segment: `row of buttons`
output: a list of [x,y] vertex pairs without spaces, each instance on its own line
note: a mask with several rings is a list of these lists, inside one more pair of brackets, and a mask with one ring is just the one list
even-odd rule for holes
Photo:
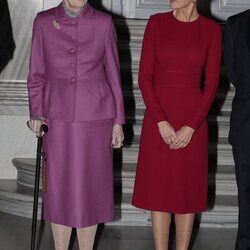
[[[69,53],[74,54],[76,53],[76,49],[74,48],[70,48],[69,51]],[[72,84],[76,82],[76,77],[72,76],[70,79],[70,81]],[[72,34],[68,36],[70,40],[75,41],[75,35]],[[72,61],[69,65],[71,69],[74,69],[75,67],[75,63],[73,62]],[[72,20],[71,23],[72,25],[76,25],[77,23],[77,21],[76,20]]]
[[[75,63],[73,62],[70,63],[70,68],[73,69],[75,68]],[[75,53],[75,48],[70,48],[69,52],[70,50],[70,53],[73,53],[71,54]],[[76,78],[74,77],[72,77],[71,80],[72,83],[76,82]]]
[[[74,48],[70,48],[69,51],[72,55],[73,54],[76,52],[76,49]],[[72,76],[70,80],[71,83],[75,83],[76,81],[76,77]],[[74,42],[75,38],[75,35],[71,35],[73,34],[69,35],[69,39],[73,40]],[[73,62],[70,63],[70,68],[73,69],[75,68],[75,63]],[[77,23],[76,20],[72,20],[71,23],[73,25],[75,25]]]
[[[73,54],[76,52],[76,49],[74,48],[70,48],[69,51],[72,55]],[[71,77],[71,83],[75,83],[76,81],[76,77],[72,76],[74,77]],[[72,70],[75,66],[75,63],[73,62],[70,63],[70,67]],[[75,36],[73,35],[69,35],[69,37],[71,40],[75,40]],[[73,25],[75,25],[77,22],[74,20],[72,20],[71,23]]]

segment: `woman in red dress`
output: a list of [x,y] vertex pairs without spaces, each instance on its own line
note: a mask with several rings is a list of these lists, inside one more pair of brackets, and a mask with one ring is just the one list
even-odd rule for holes
[[[174,10],[168,13],[158,14],[150,17],[144,36],[139,74],[139,83],[146,106],[146,110],[143,123],[134,193],[132,204],[137,207],[152,211],[152,223],[156,250],[167,250],[168,243],[169,227],[171,220],[171,214],[175,214],[176,236],[176,250],[187,250],[191,235],[195,213],[207,210],[208,162],[208,138],[206,117],[216,94],[219,78],[221,51],[221,32],[220,27],[217,23],[198,14],[195,0],[170,0],[170,7]],[[205,75],[204,87],[201,91],[200,82],[203,71]]]

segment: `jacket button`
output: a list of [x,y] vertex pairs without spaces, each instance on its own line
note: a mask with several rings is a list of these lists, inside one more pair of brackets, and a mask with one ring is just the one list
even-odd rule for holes
[[75,40],[75,36],[73,35],[69,35],[69,37],[71,40]]
[[71,23],[71,24],[75,25],[76,24],[76,20],[72,20]]
[[71,83],[77,82],[76,81],[76,77],[71,77]]
[[70,53],[74,54],[72,53],[75,53],[75,49],[74,48],[70,48],[69,52],[70,50]]
[[71,62],[73,63],[70,63],[70,68],[74,68],[75,64],[76,63]]

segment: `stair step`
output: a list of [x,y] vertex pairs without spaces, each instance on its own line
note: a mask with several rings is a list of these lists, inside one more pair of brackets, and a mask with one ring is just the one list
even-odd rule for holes
[[[209,173],[209,179],[210,185],[216,185],[216,192],[219,194],[232,193],[236,194],[236,188],[235,179],[234,166],[219,166],[215,174],[215,169],[211,166]],[[23,186],[32,188],[34,187],[35,169],[35,159],[25,158],[14,158],[13,163],[17,170],[18,175],[17,182],[19,186]],[[114,170],[114,175],[115,181],[118,186],[121,185],[123,189],[123,192],[128,193],[132,193],[134,182],[136,166],[136,163],[124,163],[121,168],[117,168],[115,163]]]
[[[202,213],[200,220],[200,227],[221,227],[236,228],[237,226],[238,211],[237,202],[237,198],[234,196],[229,197],[221,196],[215,201],[219,203],[215,205],[211,208],[210,206],[207,211]],[[131,205],[131,194],[123,194],[121,207],[116,207],[116,216],[120,219],[108,224],[113,225],[128,225],[147,226],[151,224],[150,212],[145,210],[136,208]]]
[[[33,202],[33,198],[31,190],[27,192],[27,190],[20,189],[17,185],[15,180],[0,180],[0,210],[9,213],[21,216],[31,218],[32,214]],[[201,226],[233,227],[237,227],[237,212],[238,212],[236,196],[229,196],[217,195],[215,201],[216,205],[211,208],[207,211],[202,214],[201,221]],[[116,220],[108,224],[115,225],[151,225],[150,212],[136,208],[131,205],[131,194],[122,194],[122,198],[117,201],[115,208]],[[38,218],[40,217],[41,209],[41,200],[39,197],[39,210]]]
[[[220,129],[224,129],[224,127],[229,131],[229,122],[230,112],[228,111],[221,111],[219,115],[215,115],[211,114],[208,115],[208,126],[211,121],[217,128],[216,129],[219,127]],[[143,120],[145,111],[144,109],[140,109],[134,110],[131,112],[130,113],[128,109],[126,111],[126,124],[135,124],[133,123],[141,124]],[[220,128],[221,124],[220,125],[220,121],[217,121],[217,118],[222,116],[225,117],[228,121],[228,123],[223,124],[224,126],[223,128]],[[216,131],[217,130],[213,131],[216,132]]]
[[[220,144],[216,145],[209,145],[209,158],[211,162],[211,164],[222,165],[233,165],[234,163],[232,153],[232,149],[231,145],[227,144]],[[123,150],[123,162],[130,163],[136,163],[138,156],[138,152],[139,144],[135,142],[136,143],[134,143],[128,147],[124,147]]]
[[126,22],[119,20],[114,20],[115,26],[116,26],[118,41],[118,46],[124,45],[126,49],[130,48],[133,46],[129,46],[133,43],[137,43],[141,44],[144,34],[145,29],[147,22],[146,20],[126,20]]
[[[217,175],[211,174],[209,176],[209,192],[210,192],[214,193],[214,189],[216,197],[221,195],[228,196],[236,196],[237,194],[237,187],[236,185],[235,174],[233,173],[229,174],[215,174]],[[123,193],[124,194],[132,194],[134,189],[135,173],[133,172],[122,172],[121,174],[115,175],[115,181],[119,189],[121,185]]]
[[[33,199],[33,190],[29,188],[26,188],[17,184],[16,180],[0,180],[0,210],[4,212],[12,214],[30,218],[32,217]],[[39,198],[38,213],[38,219],[41,215],[41,204],[42,200],[43,199]]]
[[[209,128],[209,134],[208,136],[210,145],[216,147],[221,144],[224,145],[229,144],[228,139],[229,128],[226,128],[222,127],[215,133],[218,133],[219,137],[220,138],[216,138],[214,137],[215,129],[215,124],[214,126],[210,125]],[[128,138],[125,137],[124,146],[126,149],[126,147],[130,147],[133,142],[134,147],[135,146],[138,146],[140,140],[141,134],[140,135],[141,130],[141,126],[139,124],[138,127],[134,126],[133,127],[133,134],[132,136],[128,136]],[[126,137],[126,135],[127,130],[130,130],[130,126],[126,127],[126,125],[124,131],[125,131],[125,135]],[[230,144],[229,147],[231,148]]]
[[[212,143],[213,142],[217,140],[219,144],[224,139],[224,143],[228,143],[229,125],[229,116],[219,116],[217,117],[213,116],[209,116],[208,118],[209,132],[209,139]],[[141,133],[141,127],[142,123],[143,115],[139,116],[137,114],[136,118],[136,122],[135,120],[134,122],[130,116],[130,120],[128,116],[127,124],[124,125],[125,139],[125,144],[129,145],[133,143],[134,141],[138,141],[140,137]]]
[[[232,147],[231,146],[228,142],[228,138],[226,137],[222,137],[218,139],[217,139],[210,137],[209,138],[209,149],[211,153],[215,153],[213,152],[218,148],[220,148],[226,151],[227,150],[232,151]],[[126,139],[123,148],[124,149],[130,148],[131,147],[135,147],[139,149],[140,135],[135,134],[133,137],[133,145],[131,145],[131,143],[126,141]]]
[[[132,112],[136,109],[137,111],[141,112],[141,110],[145,111],[145,105],[142,96],[141,92],[138,86],[133,85],[133,89],[126,87],[123,88],[123,92],[125,100],[126,105],[127,113]],[[214,102],[211,109],[210,114],[219,114],[225,112],[229,113],[230,115],[232,103],[235,91],[231,90],[227,92],[224,91],[226,90],[222,90],[217,92],[217,94]]]
[[[235,174],[235,168],[234,164],[230,165],[217,165],[215,170],[213,167],[210,167],[210,173],[213,174],[216,172],[218,174]],[[122,166],[122,170],[126,173],[134,172],[136,169],[137,164],[135,163],[123,163]]]

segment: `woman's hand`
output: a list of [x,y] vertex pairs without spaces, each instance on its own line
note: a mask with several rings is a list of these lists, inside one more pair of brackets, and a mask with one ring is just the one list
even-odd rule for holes
[[28,125],[31,130],[37,135],[35,136],[39,136],[41,132],[40,131],[41,126],[45,123],[44,122],[42,119],[31,119],[28,121]]
[[176,133],[173,127],[166,121],[162,121],[158,123],[159,131],[162,138],[166,144],[170,145],[176,138]]
[[123,145],[122,143],[124,139],[124,135],[122,125],[116,124],[115,123],[113,127],[112,138],[112,147],[115,148],[119,148]]
[[177,131],[175,140],[171,143],[170,148],[171,149],[176,149],[183,148],[187,146],[191,140],[194,132],[194,129],[188,126],[184,126],[178,131]]

